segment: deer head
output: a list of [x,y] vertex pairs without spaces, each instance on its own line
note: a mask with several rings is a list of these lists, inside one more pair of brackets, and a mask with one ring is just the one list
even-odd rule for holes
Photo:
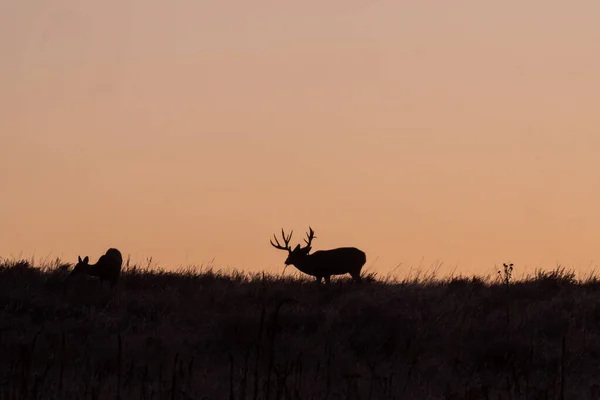
[[286,235],[282,228],[282,237],[284,244],[282,247],[275,235],[274,236],[275,243],[273,243],[273,240],[270,240],[271,245],[276,248],[280,250],[284,250],[288,252],[288,256],[284,263],[287,265],[294,265],[308,255],[311,249],[311,241],[315,238],[313,229],[309,225],[309,231],[307,234],[307,239],[304,239],[306,246],[301,248],[299,243],[292,251],[290,244],[291,239],[293,232],[292,230],[289,235]]
[[89,268],[89,257],[87,256],[82,260],[80,256],[78,256],[78,262],[75,266],[70,275],[76,275],[80,273],[85,273]]

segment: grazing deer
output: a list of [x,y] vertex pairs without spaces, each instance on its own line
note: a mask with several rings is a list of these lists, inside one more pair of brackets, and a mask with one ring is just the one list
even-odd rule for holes
[[70,277],[82,273],[99,278],[102,284],[106,279],[111,285],[111,290],[117,283],[120,275],[122,264],[122,256],[120,251],[114,248],[110,248],[99,259],[96,264],[90,265],[89,262],[89,257],[87,256],[82,260],[80,256],[78,256],[78,262],[70,274]]
[[289,245],[293,232],[292,230],[287,237],[282,228],[283,247],[278,241],[277,237],[274,235],[275,243],[271,240],[270,242],[272,246],[280,250],[284,250],[288,251],[288,256],[285,262],[286,265],[294,265],[297,269],[306,274],[316,277],[317,283],[321,283],[323,277],[328,285],[329,284],[331,275],[340,275],[348,273],[352,276],[355,283],[361,283],[360,273],[363,266],[366,262],[366,256],[364,252],[354,247],[346,247],[327,250],[322,250],[309,254],[311,247],[311,242],[315,238],[313,229],[309,227],[309,232],[307,233],[306,246],[301,248],[299,244],[292,250],[290,244]]

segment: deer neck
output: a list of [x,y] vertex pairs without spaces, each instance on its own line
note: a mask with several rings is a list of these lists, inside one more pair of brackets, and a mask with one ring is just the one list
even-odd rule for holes
[[304,273],[306,273],[310,275],[314,272],[314,268],[312,260],[310,255],[305,255],[301,260],[297,261],[294,265],[297,269]]
[[97,264],[93,264],[89,265],[86,271],[87,274],[91,276],[95,276],[98,277],[100,272],[100,266],[96,263]]

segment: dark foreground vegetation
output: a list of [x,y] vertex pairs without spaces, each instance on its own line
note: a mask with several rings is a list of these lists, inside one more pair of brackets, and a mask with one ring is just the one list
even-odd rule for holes
[[342,279],[320,287],[310,280],[189,270],[177,273],[127,266],[115,291],[86,276],[63,285],[69,267],[58,261],[32,267],[28,261],[0,260],[0,399],[481,399],[600,399],[600,283],[594,278],[578,282],[572,274],[559,269],[514,282],[506,269],[495,280],[475,278],[415,279],[396,282],[368,277],[361,286]]

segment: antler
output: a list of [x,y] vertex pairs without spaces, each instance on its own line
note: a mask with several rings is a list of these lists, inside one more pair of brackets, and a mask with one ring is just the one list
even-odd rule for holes
[[307,233],[307,237],[308,239],[309,240],[305,239],[304,240],[307,245],[306,247],[308,247],[310,246],[313,239],[317,237],[315,235],[314,237],[314,232],[312,228],[309,225],[309,233]]
[[282,230],[282,236],[285,246],[285,247],[281,245],[278,241],[278,240],[274,233],[275,244],[271,239],[270,241],[271,245],[276,248],[282,250],[286,250],[291,253],[291,248],[289,244],[293,233],[293,229],[288,236],[286,236],[283,229]]

